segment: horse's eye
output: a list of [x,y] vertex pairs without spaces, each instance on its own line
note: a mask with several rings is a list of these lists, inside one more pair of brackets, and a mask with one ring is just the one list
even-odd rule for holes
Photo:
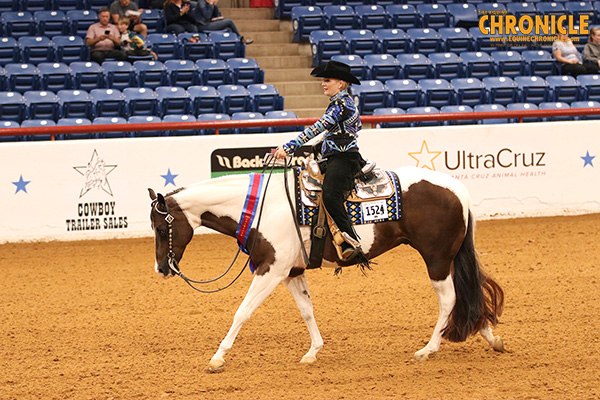
[[160,228],[157,229],[159,236],[163,237],[166,236],[166,229]]

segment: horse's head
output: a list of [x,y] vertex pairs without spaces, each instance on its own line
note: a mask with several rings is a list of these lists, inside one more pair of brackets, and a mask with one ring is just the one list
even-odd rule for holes
[[178,264],[182,257],[186,247],[193,237],[193,229],[188,222],[187,218],[175,199],[171,197],[166,198],[160,194],[157,195],[152,189],[148,189],[152,200],[150,219],[151,219],[151,225],[155,235],[155,269],[158,274],[166,278],[174,275],[172,268],[174,266],[178,271]]

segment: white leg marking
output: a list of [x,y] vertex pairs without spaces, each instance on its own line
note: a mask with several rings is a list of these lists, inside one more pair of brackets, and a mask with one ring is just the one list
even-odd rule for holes
[[491,327],[487,323],[480,331],[480,333],[492,347],[495,351],[500,352],[504,352],[505,350],[503,340],[498,336],[494,336]]
[[302,358],[301,363],[306,363],[311,364],[316,362],[316,355],[323,346],[323,341],[315,320],[313,310],[313,306],[308,289],[308,285],[304,274],[297,277],[284,279],[284,282],[294,298],[296,302],[301,314],[305,321],[311,338],[311,346],[309,351]]
[[456,296],[451,273],[450,273],[444,281],[437,281],[431,280],[432,285],[438,297],[439,305],[439,315],[438,320],[431,338],[427,345],[422,349],[418,351],[414,354],[415,359],[424,361],[432,354],[439,350],[442,338],[442,334],[441,332],[446,325],[450,314],[455,304]]
[[236,337],[244,322],[248,320],[252,314],[266,299],[283,279],[283,277],[277,276],[272,273],[268,273],[261,276],[255,276],[246,296],[235,314],[232,325],[226,336],[221,343],[218,350],[212,358],[209,364],[209,371],[216,372],[222,370],[225,364],[224,357],[226,353],[230,350]]

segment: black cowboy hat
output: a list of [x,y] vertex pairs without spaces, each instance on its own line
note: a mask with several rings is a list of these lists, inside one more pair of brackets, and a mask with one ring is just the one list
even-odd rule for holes
[[360,81],[351,73],[351,69],[349,65],[336,61],[329,61],[329,62],[321,64],[315,68],[314,68],[310,75],[314,77],[331,78],[338,79],[346,82],[360,85]]

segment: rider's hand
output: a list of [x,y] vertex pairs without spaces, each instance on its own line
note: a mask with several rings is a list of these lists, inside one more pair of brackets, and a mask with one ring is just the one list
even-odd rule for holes
[[278,159],[284,159],[287,155],[286,151],[283,148],[283,146],[279,146],[276,151],[275,154],[275,158]]

